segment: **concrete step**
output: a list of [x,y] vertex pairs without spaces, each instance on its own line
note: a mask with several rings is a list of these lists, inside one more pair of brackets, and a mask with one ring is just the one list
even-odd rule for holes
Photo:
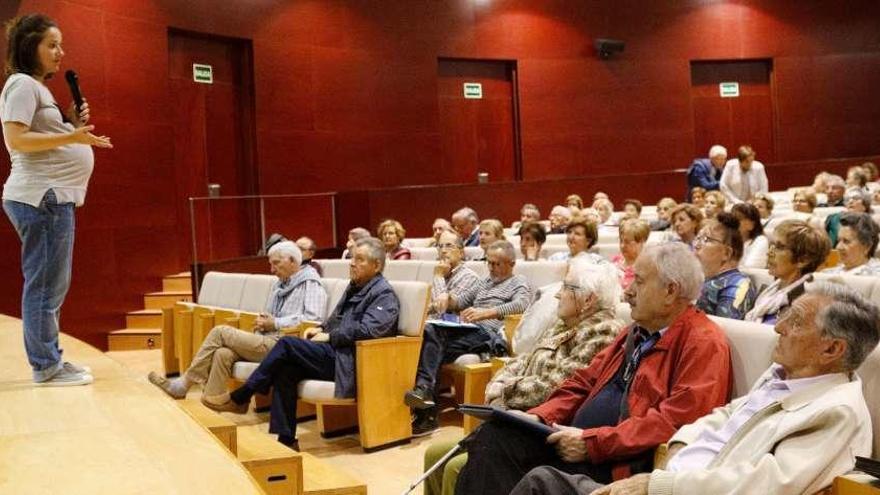
[[162,314],[160,309],[146,309],[145,310],[131,311],[126,314],[126,328],[130,329],[137,328],[160,328],[162,325]]
[[192,291],[192,286],[190,274],[189,272],[185,272],[163,277],[163,291]]
[[144,294],[144,309],[160,309],[173,307],[176,302],[181,301],[192,301],[192,295],[190,291],[163,291]]
[[141,350],[161,349],[162,345],[162,340],[161,329],[155,328],[128,328],[110,332],[108,336],[108,346],[110,351]]

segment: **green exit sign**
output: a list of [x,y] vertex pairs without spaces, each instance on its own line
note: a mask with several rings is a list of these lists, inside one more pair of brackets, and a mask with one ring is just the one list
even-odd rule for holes
[[463,84],[463,88],[464,98],[469,99],[482,99],[483,96],[481,83],[473,83],[469,82]]
[[738,82],[723,82],[719,84],[720,97],[725,98],[734,98],[740,96],[740,90]]
[[209,84],[213,84],[213,69],[211,65],[201,64],[193,64],[193,80],[198,83]]

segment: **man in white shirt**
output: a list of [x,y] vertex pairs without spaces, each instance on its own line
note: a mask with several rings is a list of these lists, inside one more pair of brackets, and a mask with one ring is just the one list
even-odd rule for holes
[[880,309],[847,287],[828,283],[811,286],[805,295],[797,299],[774,327],[780,337],[773,352],[773,363],[748,394],[680,429],[669,441],[668,463],[649,473],[639,474],[603,487],[585,476],[571,476],[546,466],[532,470],[510,494],[515,495],[547,493],[560,494],[590,493],[594,495],[625,494],[633,495],[691,493],[697,488],[700,493],[724,494],[751,493],[794,494],[815,493],[830,485],[834,478],[852,469],[855,455],[870,456],[872,441],[871,418],[862,393],[862,384],[855,371],[876,346],[880,337]]
[[756,154],[749,145],[739,147],[736,158],[729,160],[726,164],[720,180],[720,190],[730,205],[747,202],[759,193],[767,193],[769,188],[764,165],[755,159]]

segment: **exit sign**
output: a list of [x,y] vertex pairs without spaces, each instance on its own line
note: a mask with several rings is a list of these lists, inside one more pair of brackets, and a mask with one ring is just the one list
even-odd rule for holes
[[720,97],[725,98],[732,98],[740,96],[740,91],[738,82],[723,82],[719,84]]
[[211,65],[201,64],[193,64],[193,80],[198,83],[209,84],[213,84],[213,69]]
[[463,83],[463,90],[464,98],[469,99],[482,99],[483,96],[481,83]]

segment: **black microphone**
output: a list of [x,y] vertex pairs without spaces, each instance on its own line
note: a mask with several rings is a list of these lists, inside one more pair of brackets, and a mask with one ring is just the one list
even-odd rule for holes
[[78,114],[82,111],[83,99],[80,89],[78,76],[74,70],[66,70],[65,77],[76,106],[77,114]]

